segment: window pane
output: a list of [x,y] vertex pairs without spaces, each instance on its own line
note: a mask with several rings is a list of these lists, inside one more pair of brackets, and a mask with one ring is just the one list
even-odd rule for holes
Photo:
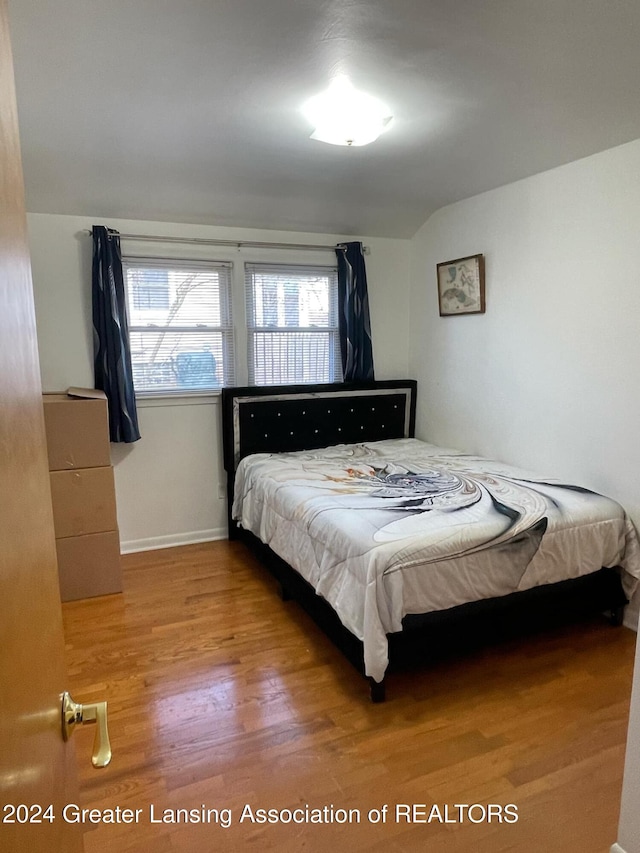
[[319,382],[328,382],[334,380],[336,348],[333,334],[329,332],[317,333],[295,332],[256,332],[252,337],[254,370],[252,379],[255,384],[277,384]]
[[135,390],[139,393],[154,393],[216,390],[224,384],[234,384],[233,334],[231,318],[230,265],[196,262],[191,266],[183,262],[146,261],[128,258],[123,263],[127,290],[131,353]]
[[253,284],[254,292],[254,325],[258,327],[326,327],[330,324],[330,300],[329,296],[330,286],[328,276],[316,277],[302,276],[298,278],[259,273],[254,276]]
[[223,368],[225,340],[222,332],[201,332],[191,333],[162,331],[156,332],[130,332],[130,341],[134,384],[137,389],[177,391],[219,388],[224,382]]
[[169,326],[223,326],[223,312],[220,299],[220,277],[217,271],[210,271],[182,269],[165,269],[137,267],[127,267],[127,286],[129,294],[129,321],[132,326],[146,325]]

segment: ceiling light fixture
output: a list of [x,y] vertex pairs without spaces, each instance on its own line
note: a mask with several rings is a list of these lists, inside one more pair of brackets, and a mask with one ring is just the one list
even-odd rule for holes
[[362,146],[375,141],[390,125],[392,118],[387,107],[376,98],[363,92],[356,90],[346,76],[342,75],[333,79],[327,91],[310,99],[303,107],[303,113],[315,128],[310,138],[335,145]]

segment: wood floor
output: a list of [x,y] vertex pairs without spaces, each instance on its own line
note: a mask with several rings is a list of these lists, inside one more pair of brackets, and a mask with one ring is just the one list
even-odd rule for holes
[[[433,851],[437,853],[547,853],[605,853],[616,836],[635,641],[635,633],[598,621],[495,647],[420,671],[389,676],[387,703],[371,705],[365,683],[294,602],[281,602],[273,582],[241,543],[216,542],[124,557],[124,594],[63,605],[71,690],[77,702],[108,699],[113,758],[111,766],[98,772],[89,764],[93,733],[89,726],[74,734],[83,808],[141,810],[137,824],[84,823],[86,853],[250,851]],[[334,808],[334,823],[252,823],[258,809]],[[209,823],[163,823],[163,817],[183,818],[179,809],[200,811],[209,810]],[[508,824],[498,806],[516,805],[518,822]],[[418,822],[408,823],[403,806],[415,806]],[[310,816],[330,816],[331,809]],[[351,822],[337,822],[350,813]]]

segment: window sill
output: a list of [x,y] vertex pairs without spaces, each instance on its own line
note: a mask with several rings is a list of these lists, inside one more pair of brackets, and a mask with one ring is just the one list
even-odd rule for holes
[[221,392],[219,391],[161,394],[155,395],[136,395],[136,404],[138,409],[148,408],[201,405],[216,405],[220,402]]

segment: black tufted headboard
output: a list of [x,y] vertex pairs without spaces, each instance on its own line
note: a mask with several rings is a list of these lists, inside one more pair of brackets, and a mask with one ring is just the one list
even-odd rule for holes
[[228,479],[228,496],[231,503],[235,470],[241,458],[253,453],[303,450],[339,444],[415,436],[416,380],[385,380],[362,383],[337,383],[310,385],[259,386],[222,388],[223,448],[224,465]]

